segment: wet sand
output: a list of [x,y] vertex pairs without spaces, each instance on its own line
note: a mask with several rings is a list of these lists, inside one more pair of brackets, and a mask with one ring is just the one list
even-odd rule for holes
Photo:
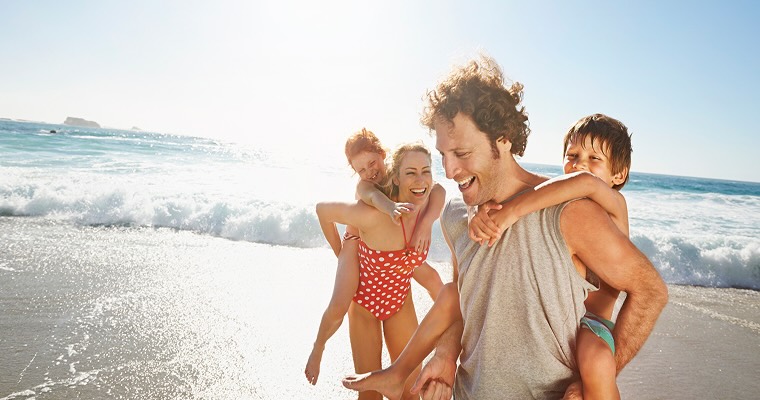
[[[137,229],[122,227],[77,227],[38,220],[0,217],[0,330],[0,399],[136,399],[227,399],[355,399],[355,394],[340,385],[341,378],[353,371],[346,322],[326,346],[318,385],[310,386],[302,374],[320,318],[331,294],[336,260],[329,249],[301,249],[228,240],[166,229]],[[624,399],[756,398],[760,390],[760,291],[670,286],[670,301],[645,347],[618,378]],[[432,302],[415,282],[412,292],[419,317],[424,316]],[[445,281],[450,279],[450,270],[444,265],[437,265]]]

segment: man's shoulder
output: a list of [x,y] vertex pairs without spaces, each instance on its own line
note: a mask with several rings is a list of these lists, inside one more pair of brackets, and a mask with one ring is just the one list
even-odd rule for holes
[[441,228],[453,238],[459,237],[463,228],[466,232],[466,229],[468,222],[468,207],[464,202],[462,196],[453,196],[447,200],[447,201],[440,219]]
[[453,218],[460,218],[463,211],[464,211],[466,217],[467,207],[469,207],[465,204],[461,195],[457,195],[449,198],[446,202],[443,212],[443,217],[448,219]]

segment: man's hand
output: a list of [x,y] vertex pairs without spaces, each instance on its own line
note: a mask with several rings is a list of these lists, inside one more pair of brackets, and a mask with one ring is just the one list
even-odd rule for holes
[[422,400],[451,400],[453,392],[452,387],[447,384],[443,382],[437,381],[432,381],[425,389],[422,394]]
[[437,397],[427,397],[427,393],[443,393],[446,389],[439,387],[442,384],[449,387],[449,400],[451,395],[450,391],[454,384],[456,369],[456,361],[436,354],[431,359],[423,368],[411,389],[411,394],[418,394],[424,389],[424,399],[434,399]]
[[581,381],[576,381],[569,385],[566,391],[562,400],[583,400],[582,387]]

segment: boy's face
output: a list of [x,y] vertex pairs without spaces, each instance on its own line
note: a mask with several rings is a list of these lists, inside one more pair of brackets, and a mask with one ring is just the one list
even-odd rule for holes
[[583,142],[579,142],[577,137],[570,140],[566,149],[563,168],[565,174],[581,171],[586,171],[591,173],[601,179],[610,187],[623,183],[626,175],[622,172],[613,175],[611,163],[606,154],[607,150],[607,143],[596,141],[592,144],[592,140],[590,136],[586,136]]

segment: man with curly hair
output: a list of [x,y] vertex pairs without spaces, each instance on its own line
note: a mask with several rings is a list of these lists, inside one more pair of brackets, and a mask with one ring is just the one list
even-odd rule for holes
[[[399,359],[417,365],[437,342],[435,353],[418,377],[413,390],[422,390],[423,399],[450,399],[453,392],[456,399],[540,399],[581,398],[578,389],[565,390],[579,379],[573,353],[580,321],[585,312],[584,301],[588,292],[597,289],[586,277],[594,274],[616,289],[627,292],[627,298],[619,313],[613,333],[616,346],[615,361],[618,372],[631,360],[645,342],[667,301],[667,287],[649,261],[616,226],[603,208],[589,199],[570,201],[526,215],[514,223],[493,246],[482,246],[468,237],[468,219],[476,207],[490,201],[503,203],[545,182],[547,178],[523,169],[514,158],[523,155],[529,133],[528,118],[521,104],[522,86],[517,82],[506,87],[502,72],[493,59],[484,56],[457,68],[429,94],[422,122],[435,132],[437,150],[441,153],[447,178],[457,182],[461,195],[450,199],[441,218],[441,226],[452,254],[455,281],[445,287]],[[405,376],[374,373],[367,376],[344,380],[345,386],[358,390],[370,389],[391,394],[389,381],[406,380]],[[428,339],[431,332],[444,332],[436,341]]]

